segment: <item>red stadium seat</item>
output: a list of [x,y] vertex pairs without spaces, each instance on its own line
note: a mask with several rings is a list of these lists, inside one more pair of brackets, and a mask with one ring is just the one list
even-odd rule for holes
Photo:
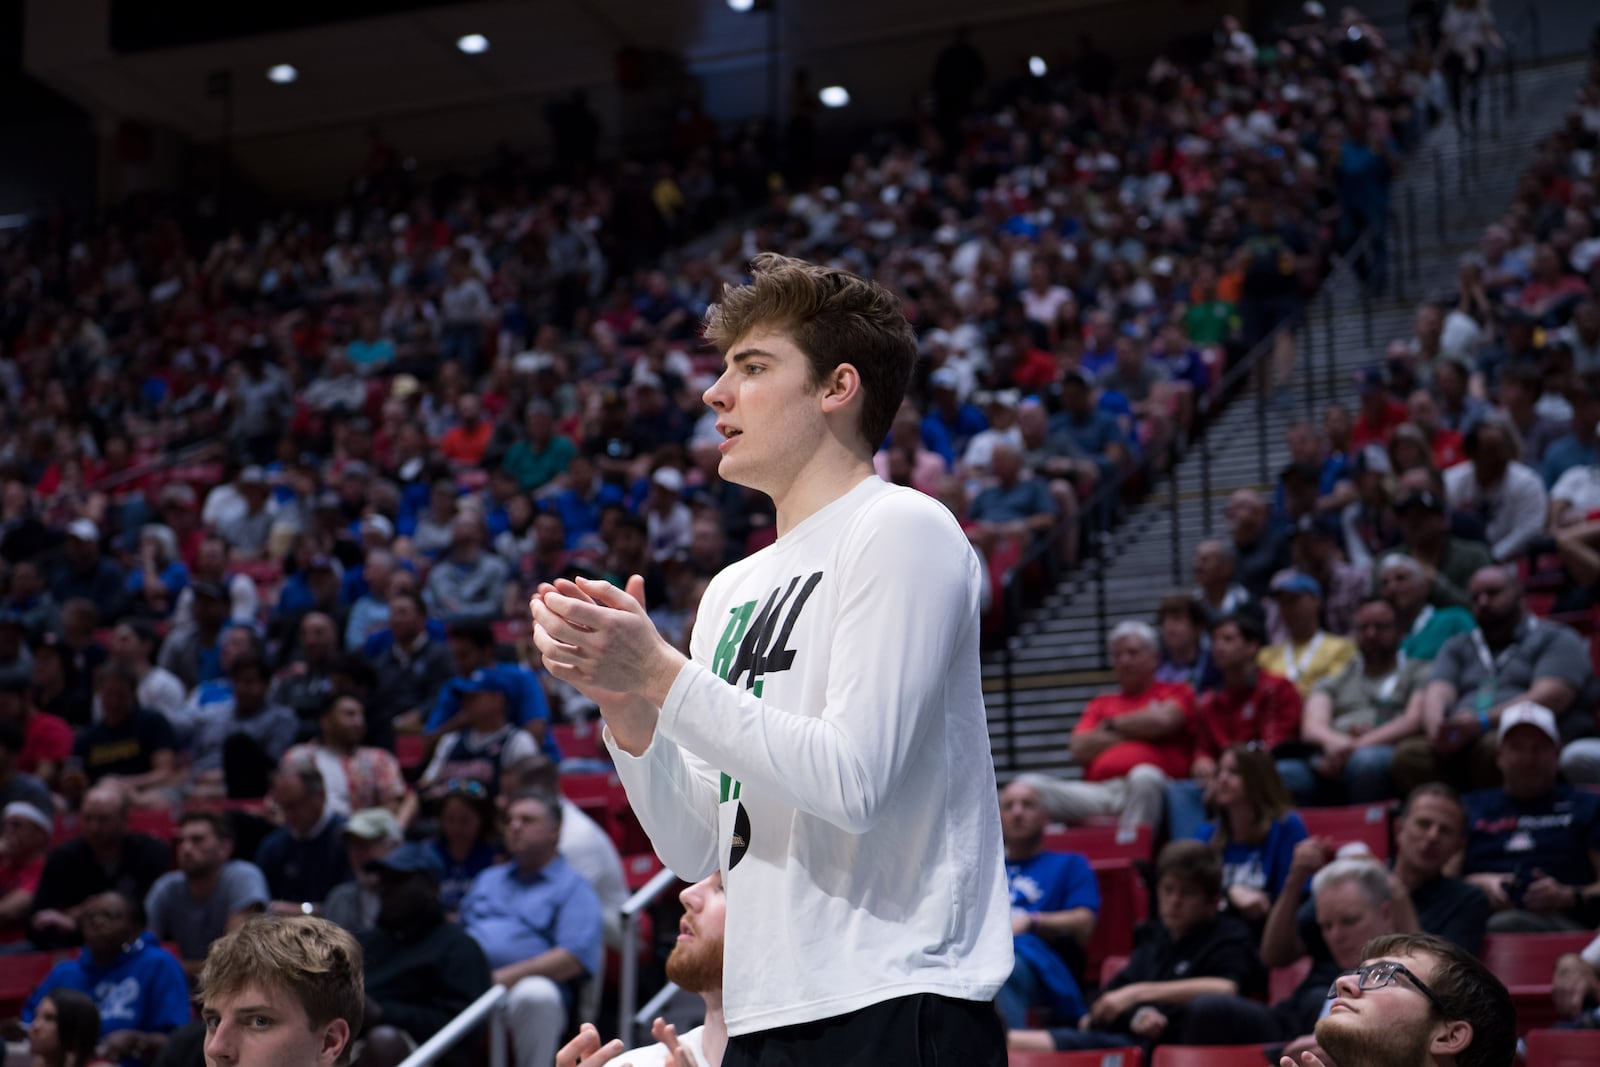
[[1390,832],[1390,807],[1386,803],[1324,808],[1301,808],[1298,812],[1310,835],[1330,837],[1337,846],[1355,842],[1365,843],[1376,858],[1386,861],[1391,855]]
[[632,893],[645,886],[664,866],[652,851],[624,857],[623,863],[626,883]]
[[[621,788],[617,775],[606,773],[563,775],[560,782],[562,794],[581,807],[588,808],[611,803]],[[625,793],[622,798],[625,803]]]
[[269,587],[283,577],[283,568],[279,561],[271,559],[234,561],[231,565],[231,569],[250,578],[259,587]]
[[528,635],[530,628],[527,619],[517,619],[513,620],[501,619],[491,623],[492,634],[496,643],[500,645],[515,646],[520,640]]
[[1072,1052],[1058,1051],[1047,1052],[1011,1050],[1008,1054],[1008,1067],[1143,1067],[1143,1054],[1141,1048],[1131,1048],[1076,1051]]
[[1106,987],[1127,964],[1130,957],[1124,955],[1106,956],[1100,963],[1099,972],[1099,980],[1101,988]]
[[403,771],[420,770],[425,757],[426,743],[424,738],[417,734],[397,734],[395,738],[395,755]]
[[651,846],[628,802],[626,793],[614,773],[564,775],[560,781],[563,794],[604,828],[623,855],[631,855],[651,851]]
[[596,723],[583,722],[574,724],[561,724],[553,725],[549,728],[562,754],[563,759],[607,759],[608,757],[600,741],[600,727]]
[[1562,1030],[1536,1029],[1526,1034],[1527,1050],[1526,1067],[1592,1067],[1600,1058],[1600,1037],[1591,1030]]
[[1307,955],[1284,967],[1272,968],[1269,974],[1268,1004],[1276,1004],[1286,999],[1295,992],[1310,972],[1313,962],[1311,957]]
[[140,809],[136,808],[129,811],[127,823],[129,830],[146,834],[169,843],[176,837],[177,825],[171,811],[163,809]]
[[1558,1021],[1552,1001],[1552,979],[1556,961],[1565,953],[1578,953],[1594,939],[1593,930],[1567,933],[1513,934],[1490,934],[1485,936],[1480,957],[1504,984],[1511,994],[1516,1007],[1519,1033],[1547,1026]]
[[1148,916],[1148,892],[1131,860],[1121,859],[1090,862],[1099,886],[1101,905],[1094,933],[1085,949],[1085,978],[1099,975],[1104,959],[1115,956],[1126,956],[1132,952],[1134,928]]
[[264,798],[232,798],[217,797],[213,798],[191,798],[184,803],[184,812],[235,812],[265,817],[268,811],[268,801]]
[[1223,1046],[1206,1047],[1163,1045],[1157,1047],[1151,1062],[1151,1067],[1263,1067],[1266,1063],[1265,1052],[1269,1046],[1264,1044]]
[[19,1015],[27,1000],[58,961],[57,955],[47,952],[34,952],[4,956],[4,966],[0,968],[0,1018],[11,1018]]
[[1149,826],[1141,826],[1135,830],[1112,826],[1084,826],[1047,831],[1042,845],[1048,851],[1075,852],[1083,855],[1092,862],[1103,860],[1149,860],[1152,852],[1152,832]]

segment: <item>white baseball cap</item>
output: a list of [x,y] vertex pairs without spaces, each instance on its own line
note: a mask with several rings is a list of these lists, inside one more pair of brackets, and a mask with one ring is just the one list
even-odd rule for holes
[[1532,726],[1538,729],[1559,747],[1561,743],[1560,736],[1554,713],[1547,707],[1531,701],[1519,701],[1503,710],[1500,720],[1498,738],[1502,742],[1512,728],[1521,725]]
[[0,818],[19,818],[34,824],[47,833],[51,833],[53,829],[53,821],[49,815],[38,807],[25,801],[17,800],[6,805]]

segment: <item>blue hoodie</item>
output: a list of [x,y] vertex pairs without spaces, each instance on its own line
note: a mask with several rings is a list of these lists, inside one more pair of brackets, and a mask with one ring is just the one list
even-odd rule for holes
[[188,984],[180,961],[160,946],[154,935],[147,930],[108,966],[97,966],[87,948],[77,958],[57,964],[30,997],[22,1014],[23,1021],[31,1024],[40,1000],[54,988],[66,988],[82,992],[95,1001],[101,1016],[102,1037],[121,1030],[167,1033],[188,1022],[191,1014]]

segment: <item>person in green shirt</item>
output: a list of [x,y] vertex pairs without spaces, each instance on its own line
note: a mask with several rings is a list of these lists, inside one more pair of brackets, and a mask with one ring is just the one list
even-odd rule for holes
[[522,491],[529,492],[537,489],[565,472],[575,452],[575,445],[567,438],[555,433],[554,412],[549,403],[536,399],[528,403],[524,415],[526,435],[513,443],[507,451],[503,467],[515,476]]
[[1183,325],[1190,342],[1201,347],[1221,346],[1236,335],[1240,328],[1240,319],[1237,307],[1233,304],[1218,298],[1216,267],[1203,262],[1198,268],[1192,289],[1193,299],[1183,316]]
[[1476,621],[1467,609],[1455,606],[1436,607],[1428,603],[1432,583],[1426,567],[1413,557],[1397,553],[1384,557],[1379,567],[1379,589],[1381,596],[1394,606],[1402,633],[1401,650],[1409,661],[1434,660],[1444,642],[1453,636],[1476,629]]

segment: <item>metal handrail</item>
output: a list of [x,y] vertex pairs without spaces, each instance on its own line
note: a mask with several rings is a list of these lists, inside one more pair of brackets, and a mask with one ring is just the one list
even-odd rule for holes
[[471,1036],[472,1031],[487,1017],[489,1025],[489,1067],[507,1067],[507,1051],[505,1013],[505,1001],[510,994],[505,986],[495,984],[400,1063],[400,1067],[429,1067],[463,1040]]
[[208,439],[190,445],[173,453],[167,453],[134,467],[107,475],[93,483],[89,488],[97,492],[104,491],[155,473],[180,466],[218,448],[220,442],[216,439]]
[[638,996],[638,958],[641,914],[659,898],[661,894],[679,881],[678,877],[671,869],[663,868],[625,902],[622,909],[621,973],[619,979],[618,1036],[626,1047],[631,1047],[633,1042],[635,1004]]

